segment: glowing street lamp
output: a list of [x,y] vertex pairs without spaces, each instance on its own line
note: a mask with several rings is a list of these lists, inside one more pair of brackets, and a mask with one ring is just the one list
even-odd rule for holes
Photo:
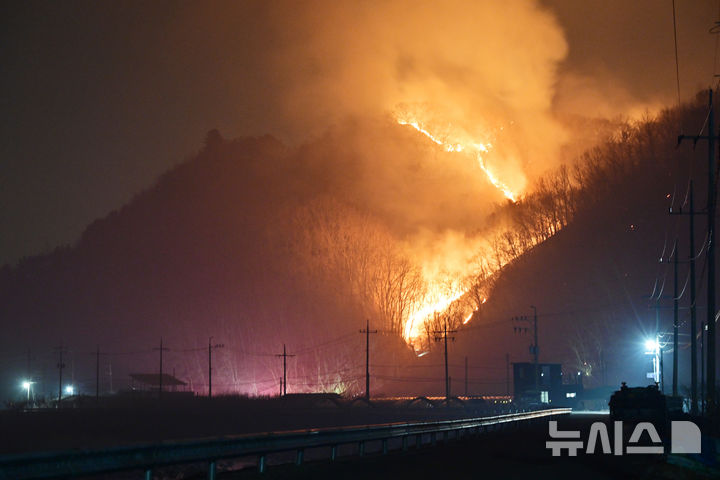
[[653,355],[659,352],[659,347],[660,349],[659,342],[655,339],[646,339],[645,344],[646,354],[651,354]]
[[67,385],[65,389],[65,393],[69,395],[73,395],[74,393],[74,387],[71,385]]
[[23,386],[21,387],[27,391],[27,399],[28,403],[30,402],[31,390],[32,384],[36,382],[33,382],[28,380],[24,380],[21,385]]
[[660,382],[661,373],[660,369],[661,365],[660,357],[662,353],[660,344],[657,336],[654,338],[650,338],[645,341],[645,355],[653,355],[652,363],[653,361],[653,372],[648,373],[648,377],[652,376],[654,382]]

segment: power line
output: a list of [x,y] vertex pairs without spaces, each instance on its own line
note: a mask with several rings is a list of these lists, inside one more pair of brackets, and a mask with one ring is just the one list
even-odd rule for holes
[[332,371],[327,371],[320,374],[305,375],[299,376],[294,376],[295,379],[309,379],[338,374],[340,374],[362,368],[362,365],[357,365],[345,368]]
[[333,339],[306,347],[302,348],[296,350],[296,354],[302,354],[318,350],[319,348],[328,346],[334,344],[338,343],[342,343],[348,341],[352,338],[354,338],[355,332],[351,332],[342,335]]
[[681,103],[680,84],[679,67],[677,34],[676,15],[675,0],[672,1],[673,19],[674,47],[675,55],[676,76],[676,80],[678,100],[678,107],[680,107]]

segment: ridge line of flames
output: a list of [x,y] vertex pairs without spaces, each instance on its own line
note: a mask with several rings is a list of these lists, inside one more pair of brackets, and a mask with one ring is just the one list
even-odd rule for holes
[[[505,197],[513,202],[517,202],[517,195],[511,190],[509,186],[500,180],[489,168],[482,157],[481,153],[488,153],[493,145],[489,143],[485,144],[472,142],[471,147],[476,150],[475,156],[481,169],[486,175],[489,181],[504,194]],[[438,145],[442,146],[446,152],[464,152],[469,148],[460,143],[447,143],[440,140],[435,136],[423,127],[421,123],[416,120],[405,120],[397,117],[398,124],[403,125],[407,125],[412,127]]]

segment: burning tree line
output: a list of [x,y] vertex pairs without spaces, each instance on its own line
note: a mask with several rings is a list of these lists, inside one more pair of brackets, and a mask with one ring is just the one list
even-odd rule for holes
[[430,292],[421,267],[406,251],[390,229],[367,212],[328,196],[318,198],[292,210],[290,232],[294,233],[282,244],[295,264],[290,266],[315,284],[315,288],[332,291],[337,296],[351,296],[356,304],[361,305],[363,315],[372,319],[379,328],[396,335],[405,335],[407,323],[431,294],[453,298],[444,308],[428,311],[422,322],[423,339],[415,346],[418,351],[429,347],[431,334],[447,325],[449,329],[455,329],[470,319],[470,315],[487,300],[498,272],[506,265],[534,246],[553,236],[569,223],[577,208],[578,187],[568,167],[562,166],[539,180],[534,191],[514,203],[509,201],[496,209],[487,226],[477,234],[481,237],[464,278],[454,278],[449,274],[441,280],[439,291]]
[[[611,195],[631,195],[638,182],[656,178],[658,188],[665,188],[668,169],[678,160],[672,144],[679,124],[696,128],[704,100],[698,98],[694,104],[662,112],[656,117],[639,121],[619,120],[608,126],[603,123],[607,137],[569,164],[563,164],[536,180],[530,191],[515,202],[508,201],[498,206],[477,235],[484,240],[476,243],[477,248],[465,276],[461,279],[449,276],[441,281],[441,295],[455,298],[443,308],[431,311],[422,320],[422,339],[415,347],[416,351],[430,348],[432,332],[441,330],[446,324],[449,329],[458,329],[487,300],[500,271],[511,262],[535,246],[549,239],[571,223],[578,214],[586,218],[593,217]],[[364,314],[376,320],[379,327],[395,334],[404,335],[408,321],[431,292],[421,268],[400,245],[392,232],[370,215],[334,199],[324,198],[301,208],[294,217],[300,237],[295,246],[302,252],[297,258],[313,258],[305,267],[314,270],[308,277],[341,278],[366,310]],[[579,358],[589,356],[578,352],[594,350],[596,358],[602,356],[600,347],[573,347]],[[579,362],[587,372],[587,364],[599,362],[582,358]],[[604,331],[598,327],[592,331]]]

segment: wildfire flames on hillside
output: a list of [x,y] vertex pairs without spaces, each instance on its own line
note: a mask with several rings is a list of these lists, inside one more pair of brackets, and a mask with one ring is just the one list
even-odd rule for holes
[[[352,180],[368,186],[355,187],[360,193],[339,195],[373,214],[378,212],[402,259],[420,274],[420,282],[410,282],[415,292],[407,295],[372,277],[367,288],[383,291],[384,295],[360,295],[381,325],[389,325],[419,354],[428,350],[431,334],[445,323],[452,327],[468,322],[489,296],[494,273],[541,238],[516,244],[509,255],[493,255],[493,244],[512,224],[485,225],[485,220],[503,201],[518,202],[536,178],[558,164],[557,152],[566,135],[550,112],[557,65],[568,51],[562,33],[552,16],[534,2],[512,0],[501,8],[485,2],[404,3],[392,2],[371,7],[361,4],[322,4],[322,8],[306,9],[290,23],[280,12],[270,10],[288,41],[299,40],[292,49],[272,49],[270,57],[293,82],[277,96],[282,105],[279,118],[288,125],[287,131],[302,138],[346,117],[376,118],[389,115],[393,121],[422,135],[409,141],[428,143],[428,158],[416,158],[408,168],[400,159],[403,147],[398,144],[399,155],[373,160],[379,153],[370,146],[379,139],[360,139],[353,146],[365,174]],[[402,174],[410,167],[423,173],[422,182]],[[364,33],[361,44],[354,32],[360,28]],[[404,196],[387,194],[394,191],[403,192]],[[408,227],[399,232],[396,223]],[[424,206],[433,213],[418,211]]]
[[[475,287],[471,282],[479,280],[472,276],[472,264],[468,261],[466,270],[454,272],[455,278],[440,278],[424,269],[423,276],[425,291],[404,321],[403,338],[421,355],[424,349],[430,346],[422,341],[428,336],[431,328],[440,328],[444,324],[454,328],[460,324],[465,325],[471,320],[473,315],[487,300],[486,296],[463,301],[463,297],[467,295],[469,289]],[[450,127],[442,134],[435,133],[433,129],[415,115],[406,114],[396,116],[396,121],[401,125],[410,126],[447,152],[473,157],[477,162],[479,176],[483,176],[510,201],[516,203],[522,194],[513,190],[492,171],[484,157],[494,148],[490,141],[483,142],[468,138],[467,134],[459,134]],[[503,265],[499,263],[495,268],[485,272],[483,282],[488,283],[490,279]],[[452,304],[457,304],[455,309],[450,308]]]
[[[424,277],[427,287],[427,292],[406,320],[403,335],[406,341],[416,349],[419,345],[419,341],[423,336],[431,320],[447,311],[451,304],[458,302],[461,297],[467,293],[468,286],[460,286],[457,281],[451,283],[456,285],[446,288],[447,282],[437,278],[430,278]],[[458,138],[447,134],[443,135],[443,140],[431,132],[429,127],[415,116],[399,116],[396,121],[402,125],[407,125],[412,127],[448,152],[453,152],[459,155],[469,155],[476,158],[479,168],[487,177],[491,184],[501,191],[509,201],[515,202],[518,194],[514,192],[493,173],[487,166],[483,156],[492,149],[492,144]],[[459,311],[463,319],[462,324],[468,323],[480,305],[467,305],[460,310],[471,309],[470,313]],[[457,323],[444,318],[446,323]],[[482,303],[487,300],[483,296]]]

